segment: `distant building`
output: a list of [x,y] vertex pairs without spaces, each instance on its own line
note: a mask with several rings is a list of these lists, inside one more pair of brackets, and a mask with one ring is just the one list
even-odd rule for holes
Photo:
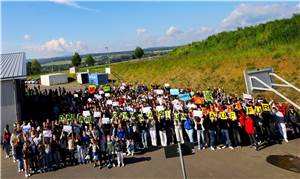
[[25,90],[25,86],[24,82],[26,79],[26,67],[25,52],[18,52],[20,53],[1,54],[0,67],[0,75],[1,97],[1,135],[7,123],[11,131],[13,127],[13,123],[17,120],[21,120],[23,112],[22,108],[24,100]]

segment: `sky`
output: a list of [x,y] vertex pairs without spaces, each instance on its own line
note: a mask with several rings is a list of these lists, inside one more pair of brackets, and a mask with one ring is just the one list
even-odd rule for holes
[[7,53],[25,51],[27,58],[44,58],[70,55],[77,51],[81,54],[106,52],[106,46],[110,52],[128,50],[133,50],[137,45],[143,48],[182,45],[196,41],[202,40],[213,34],[223,31],[229,31],[241,27],[254,25],[276,19],[289,18],[295,13],[300,13],[300,1],[288,2],[242,2],[238,1],[232,2],[82,2],[67,0],[53,0],[44,2],[11,2],[7,1],[1,2],[1,53]]

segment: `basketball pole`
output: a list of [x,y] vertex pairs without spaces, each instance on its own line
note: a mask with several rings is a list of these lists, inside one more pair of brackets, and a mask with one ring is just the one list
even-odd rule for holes
[[183,177],[183,179],[187,179],[185,167],[184,161],[182,153],[181,145],[179,141],[178,144],[178,148],[179,156],[181,164],[181,168]]

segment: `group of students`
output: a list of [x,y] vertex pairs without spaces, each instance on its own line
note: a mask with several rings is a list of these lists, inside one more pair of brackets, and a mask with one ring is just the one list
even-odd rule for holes
[[17,165],[18,172],[24,171],[26,178],[35,173],[39,173],[49,171],[70,165],[94,163],[94,167],[107,167],[124,166],[124,155],[133,156],[136,152],[150,148],[163,147],[177,143],[189,142],[196,145],[200,151],[208,147],[212,150],[226,148],[232,149],[247,145],[259,150],[259,144],[281,143],[282,139],[287,142],[289,137],[287,131],[287,125],[291,127],[294,137],[299,137],[300,131],[300,119],[298,113],[286,103],[282,104],[270,102],[260,97],[256,99],[243,99],[231,94],[227,94],[220,88],[211,89],[209,93],[188,89],[174,90],[167,86],[156,86],[148,87],[144,85],[133,86],[123,84],[107,88],[102,87],[71,92],[64,89],[48,90],[42,91],[38,88],[26,88],[27,116],[29,120],[19,121],[14,125],[11,134],[8,125],[4,131],[2,141],[7,157],[12,156]]

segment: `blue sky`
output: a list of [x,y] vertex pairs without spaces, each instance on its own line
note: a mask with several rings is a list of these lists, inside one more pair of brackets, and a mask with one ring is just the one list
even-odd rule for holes
[[300,13],[300,2],[270,2],[266,3],[252,2],[76,2],[68,0],[53,0],[50,2],[2,2],[2,53],[6,53],[20,51],[25,51],[28,58],[40,58],[69,55],[77,51],[82,54],[87,53],[104,52],[106,46],[112,51],[129,50],[134,49],[137,45],[143,48],[159,46],[167,46],[180,45],[203,39],[212,34],[222,31],[232,30],[238,27],[253,25],[271,20],[291,17],[293,13]]

